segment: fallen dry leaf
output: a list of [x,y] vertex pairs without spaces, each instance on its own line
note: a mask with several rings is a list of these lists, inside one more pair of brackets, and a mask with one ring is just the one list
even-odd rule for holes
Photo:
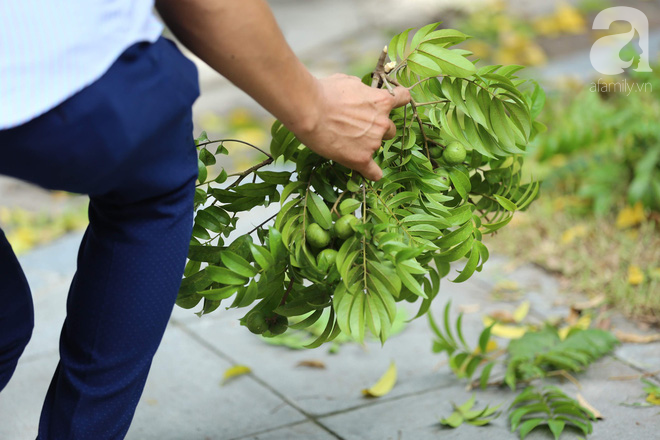
[[606,300],[606,294],[601,294],[592,298],[587,301],[578,302],[573,304],[571,308],[581,312],[585,310],[590,309],[596,308],[603,304]]
[[494,320],[503,323],[507,324],[515,322],[514,315],[510,311],[504,310],[496,310],[489,313],[488,316]]
[[393,361],[385,373],[378,381],[378,382],[371,387],[367,389],[362,390],[363,395],[370,397],[380,397],[387,394],[391,391],[395,384],[397,379],[397,370],[396,366]]
[[630,207],[626,207],[619,212],[616,223],[616,227],[620,229],[625,229],[642,223],[645,219],[643,204],[641,202],[637,202],[634,206]]
[[483,319],[484,326],[488,327],[492,325],[491,334],[495,336],[507,339],[519,339],[529,330],[529,326],[524,326],[508,325],[496,323],[493,319],[488,316],[484,316]]
[[524,319],[528,314],[531,306],[530,301],[523,301],[516,309],[513,313],[513,318],[516,323],[521,323]]
[[660,341],[660,333],[645,335],[630,333],[618,330],[615,331],[615,335],[621,342],[626,343],[646,344]]
[[628,284],[633,286],[637,286],[643,283],[645,279],[644,273],[642,271],[638,266],[632,265],[628,269]]
[[226,383],[231,379],[251,372],[251,369],[249,367],[242,365],[236,365],[227,369],[224,374],[221,384],[222,386]]
[[317,360],[303,360],[298,363],[297,366],[309,367],[310,368],[325,369],[326,367],[323,361]]
[[583,407],[587,409],[593,414],[596,419],[602,420],[603,418],[602,413],[596,409],[579,393],[577,395],[577,400],[579,404]]

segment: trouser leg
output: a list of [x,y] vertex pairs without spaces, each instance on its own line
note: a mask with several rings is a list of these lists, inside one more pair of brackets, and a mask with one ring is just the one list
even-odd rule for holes
[[1,228],[0,230],[0,392],[7,385],[15,369],[20,356],[23,352],[31,336],[34,323],[32,299],[28,283],[17,259]]
[[171,313],[182,276],[192,229],[194,186],[197,174],[197,157],[192,135],[191,106],[198,94],[196,69],[171,43],[162,39],[154,44],[138,44],[127,50],[101,79],[43,116],[23,126],[0,133],[0,172],[53,189],[90,194],[89,223],[79,250],[77,270],[69,292],[66,319],[60,337],[60,361],[49,388],[40,419],[39,440],[123,439],[129,427],[152,361]]
[[152,358],[159,344],[171,313],[184,267],[190,235],[194,181],[190,181],[170,193],[126,205],[110,204],[101,197],[92,198],[90,205],[90,225],[85,234],[78,257],[78,268],[68,297],[67,316],[61,335],[60,348],[61,360],[48,392],[41,419],[40,434],[44,439],[56,438],[62,433],[74,433],[71,438],[122,439],[129,426],[148,374]]

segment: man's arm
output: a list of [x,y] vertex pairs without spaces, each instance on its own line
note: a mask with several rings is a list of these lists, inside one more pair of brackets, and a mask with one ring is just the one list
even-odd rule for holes
[[367,179],[378,180],[383,174],[372,158],[374,152],[380,147],[382,139],[394,136],[395,128],[388,116],[392,108],[407,104],[411,97],[406,89],[397,88],[393,97],[388,91],[369,88],[354,77],[339,75],[320,80],[313,77],[288,46],[266,2],[261,0],[156,0],[157,9],[169,27],[184,45],[213,68],[251,96],[285,125],[307,146],[319,154],[358,171]]

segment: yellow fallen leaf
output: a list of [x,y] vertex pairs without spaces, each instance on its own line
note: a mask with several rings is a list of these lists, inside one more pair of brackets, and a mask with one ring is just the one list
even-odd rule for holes
[[[494,351],[498,348],[498,345],[496,341],[492,339],[490,339],[487,344],[486,350],[486,354]],[[481,349],[478,345],[473,352],[475,354],[482,354]]]
[[251,370],[249,367],[242,365],[236,365],[227,369],[224,374],[222,380],[221,385],[223,385],[231,379],[251,372]]
[[301,366],[320,369],[325,369],[326,367],[323,361],[317,360],[304,360],[299,362],[298,362],[297,366]]
[[596,419],[598,419],[602,420],[603,418],[602,413],[596,409],[579,393],[577,395],[577,400],[580,405],[588,410],[593,414]]
[[516,309],[513,313],[513,318],[516,323],[521,323],[528,314],[530,309],[530,301],[523,301]]
[[576,240],[576,239],[581,238],[587,235],[588,229],[585,224],[579,224],[570,228],[563,233],[561,239],[562,244],[569,244]]
[[530,329],[526,326],[505,325],[497,323],[493,324],[495,321],[491,318],[487,316],[483,316],[483,322],[486,327],[493,325],[491,329],[491,333],[492,335],[507,339],[519,339]]
[[566,33],[575,34],[582,34],[586,32],[586,23],[584,18],[581,14],[578,9],[566,2],[562,2],[558,8],[555,17],[557,23],[560,30]]
[[639,267],[634,265],[630,265],[628,269],[628,284],[633,286],[637,286],[643,283],[645,278],[644,274]]
[[650,393],[647,397],[646,400],[647,402],[652,404],[655,405],[660,406],[660,395],[654,393]]
[[638,225],[645,220],[644,208],[641,202],[637,202],[633,207],[628,206],[620,211],[617,217],[616,223],[616,227],[620,229],[625,229],[634,226]]
[[627,343],[646,344],[660,341],[660,333],[644,335],[639,334],[629,333],[617,330],[614,335],[622,342]]
[[362,390],[363,395],[370,397],[380,397],[385,395],[389,393],[393,388],[396,382],[397,378],[397,370],[396,366],[393,361],[385,373],[378,381],[378,382],[371,387],[367,389]]
[[563,327],[558,330],[558,334],[561,340],[565,340],[571,330],[576,328],[578,329],[585,330],[589,328],[591,324],[592,320],[592,316],[590,314],[586,314],[579,317],[572,325],[568,325]]

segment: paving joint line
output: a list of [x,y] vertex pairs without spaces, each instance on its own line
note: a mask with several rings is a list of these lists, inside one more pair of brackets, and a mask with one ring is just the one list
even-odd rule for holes
[[421,396],[445,388],[445,386],[437,386],[420,391],[416,391],[402,394],[383,399],[376,400],[366,403],[322,414],[315,416],[321,419],[337,415],[368,407],[380,405],[396,401],[415,396]]
[[[316,417],[301,408],[284,395],[254,373],[254,372],[248,373],[252,379],[268,390],[279,398],[285,403],[303,415],[306,419],[336,438],[338,440],[346,440],[328,427],[318,421]],[[199,344],[205,348],[218,356],[234,365],[239,363],[235,359],[220,350],[211,344],[184,324],[173,318],[171,321],[174,325],[186,333]]]

